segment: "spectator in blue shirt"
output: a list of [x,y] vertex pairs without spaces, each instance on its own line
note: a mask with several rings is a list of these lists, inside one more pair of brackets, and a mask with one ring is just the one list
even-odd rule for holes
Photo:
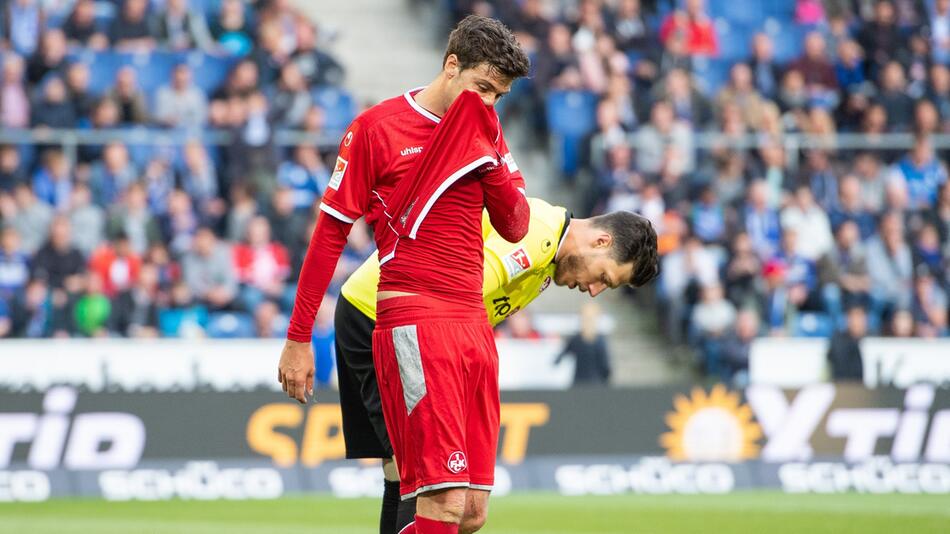
[[2,28],[14,51],[22,55],[30,55],[36,51],[43,28],[43,13],[39,0],[17,0],[4,3],[6,28]]
[[277,178],[278,184],[293,189],[294,203],[297,209],[307,210],[311,209],[315,202],[323,193],[326,188],[329,178],[329,173],[315,148],[307,145],[299,145],[295,148],[293,160],[282,163],[278,169]]
[[96,201],[99,205],[108,206],[113,205],[132,183],[137,181],[138,177],[137,171],[130,159],[128,151],[125,145],[119,142],[112,142],[105,146],[102,155],[102,160],[93,165],[91,173],[90,182]]
[[759,180],[750,186],[748,199],[744,210],[743,221],[745,230],[749,235],[755,250],[760,258],[766,259],[772,257],[778,248],[781,232],[778,211],[768,206],[768,192],[766,182]]
[[6,301],[3,297],[0,297],[0,339],[8,336],[12,330],[12,322],[9,307]]
[[724,243],[726,227],[724,209],[717,197],[714,189],[707,187],[703,191],[698,202],[694,203],[691,218],[693,233],[707,244],[720,244]]
[[[818,287],[818,281],[817,270],[815,262],[801,255],[798,251],[798,241],[800,237],[795,230],[789,228],[784,230],[782,237],[782,250],[774,257],[783,263],[785,270],[785,284],[791,288],[798,286],[802,287],[806,292],[807,300],[811,300],[816,297],[815,293]],[[802,302],[796,302],[800,307],[806,303]]]
[[37,171],[33,179],[34,194],[41,200],[52,206],[56,211],[63,211],[68,208],[72,187],[72,178],[69,163],[61,151],[56,149],[49,149],[43,154],[42,165]]
[[838,45],[838,60],[835,66],[835,72],[839,86],[848,92],[865,82],[864,67],[864,63],[860,46],[856,41],[849,39],[842,42]]
[[168,305],[160,307],[158,314],[158,321],[161,334],[165,337],[183,337],[188,338],[203,337],[209,321],[209,315],[206,307],[196,303],[194,298],[187,284],[183,281],[179,281],[171,289],[171,301]]
[[946,278],[943,274],[945,265],[943,252],[937,229],[935,225],[929,222],[923,225],[918,233],[914,243],[912,252],[914,264],[918,266],[918,272],[921,265],[927,267],[927,273],[933,275],[936,280],[942,285],[946,282]]
[[839,194],[836,207],[829,214],[829,218],[833,231],[837,232],[841,225],[848,221],[854,222],[857,226],[862,241],[868,239],[875,233],[877,224],[874,215],[865,208],[862,201],[860,180],[855,175],[845,175],[839,182]]
[[928,209],[936,203],[938,190],[943,183],[947,181],[947,170],[935,155],[929,138],[922,136],[918,136],[910,153],[901,159],[892,169],[891,179],[902,179],[907,185],[911,209]]
[[10,299],[24,288],[29,278],[29,260],[26,254],[20,249],[19,236],[15,229],[11,227],[5,227],[0,234],[0,299]]

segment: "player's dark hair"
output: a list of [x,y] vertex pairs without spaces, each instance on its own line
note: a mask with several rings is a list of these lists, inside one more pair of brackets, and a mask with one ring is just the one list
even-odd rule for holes
[[493,71],[510,80],[527,76],[529,72],[529,59],[509,29],[502,23],[495,19],[470,14],[460,22],[450,34],[442,65],[451,53],[457,56],[461,70],[475,67],[486,62]]
[[595,217],[591,219],[592,224],[610,234],[612,238],[611,254],[614,260],[621,264],[633,264],[633,271],[629,284],[635,287],[643,286],[653,280],[659,273],[659,268],[657,250],[657,236],[651,222],[644,217],[630,212],[622,211],[616,211],[611,213]]

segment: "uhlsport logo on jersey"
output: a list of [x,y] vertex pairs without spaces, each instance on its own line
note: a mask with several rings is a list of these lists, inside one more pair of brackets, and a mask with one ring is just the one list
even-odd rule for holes
[[463,471],[467,468],[467,461],[463,452],[459,451],[454,451],[449,457],[447,463],[448,469],[453,473],[457,474]]
[[338,190],[348,166],[348,161],[341,156],[338,156],[336,162],[334,169],[328,184],[328,187],[334,190]]
[[503,259],[503,263],[508,274],[510,281],[531,267],[531,260],[525,248],[521,247],[506,255]]

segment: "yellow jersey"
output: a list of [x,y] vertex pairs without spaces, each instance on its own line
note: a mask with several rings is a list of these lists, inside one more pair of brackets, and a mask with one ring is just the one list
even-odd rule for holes
[[[537,198],[529,198],[530,214],[529,229],[524,239],[515,244],[507,242],[491,226],[487,212],[483,212],[484,268],[483,296],[489,320],[493,326],[527,305],[544,291],[552,282],[555,269],[554,259],[567,230],[569,217],[565,208],[551,205]],[[342,295],[360,311],[375,321],[376,317],[376,296],[380,273],[379,257],[375,251],[345,282],[341,290]]]

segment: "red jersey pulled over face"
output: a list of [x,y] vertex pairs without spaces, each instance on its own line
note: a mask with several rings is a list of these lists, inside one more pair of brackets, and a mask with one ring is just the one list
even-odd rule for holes
[[[390,216],[399,217],[394,213],[386,214],[388,200],[394,188],[403,179],[414,179],[411,173],[441,119],[420,106],[412,97],[422,89],[414,89],[396,98],[392,98],[368,109],[353,121],[340,144],[340,152],[320,209],[344,222],[353,222],[365,213],[367,223],[373,225],[377,247],[380,251],[391,250],[396,237],[388,227]],[[455,299],[462,297],[481,305],[482,279],[474,273],[463,287],[455,275],[436,270],[425,273],[426,285],[401,290]],[[480,185],[470,177],[458,186],[467,190],[462,198],[477,198],[477,203],[470,206],[459,204],[456,190],[444,202],[453,205],[454,219],[458,224],[469,224],[475,235],[481,235],[481,193],[471,194]],[[503,160],[502,168],[523,192],[524,180],[509,151],[503,135],[499,135],[495,143],[496,159]],[[443,257],[446,262],[458,260],[464,244],[457,242],[449,244]],[[480,242],[466,257],[466,261],[479,265],[482,247]],[[430,214],[435,228],[448,221],[440,221],[446,211]],[[459,210],[478,213],[477,217],[462,217]]]
[[[321,210],[344,222],[351,223],[365,214],[367,223],[373,226],[377,237],[391,238],[391,232],[382,232],[389,220],[384,213],[386,199],[401,179],[409,177],[409,172],[421,156],[429,139],[441,119],[417,104],[412,97],[423,88],[417,88],[373,106],[358,116],[349,127],[342,140],[331,178],[322,200]],[[502,136],[498,139],[497,149],[522,185],[523,180]]]
[[437,297],[482,309],[483,251],[481,216],[483,207],[487,208],[494,227],[505,237],[508,232],[527,231],[513,227],[512,223],[527,223],[528,209],[524,193],[524,181],[506,147],[498,118],[493,108],[487,107],[475,93],[466,90],[454,102],[430,139],[422,158],[410,173],[411,178],[400,183],[389,197],[386,211],[392,220],[389,234],[397,239],[390,247],[386,236],[377,237],[381,265],[379,291],[390,290]]
[[[326,217],[321,216],[313,236],[301,271],[295,303],[288,330],[288,339],[307,343],[311,337],[313,321],[345,243],[350,224],[365,214],[367,223],[373,225],[378,247],[385,248],[379,239],[395,239],[394,235],[386,230],[389,218],[385,214],[386,199],[400,181],[409,176],[441,118],[417,105],[413,97],[421,88],[382,102],[366,110],[355,119],[342,138],[330,182],[322,200],[321,209]],[[496,150],[519,183],[524,184],[502,136],[497,139]],[[445,288],[451,287],[451,281],[442,276]],[[326,218],[335,223],[323,223]]]

